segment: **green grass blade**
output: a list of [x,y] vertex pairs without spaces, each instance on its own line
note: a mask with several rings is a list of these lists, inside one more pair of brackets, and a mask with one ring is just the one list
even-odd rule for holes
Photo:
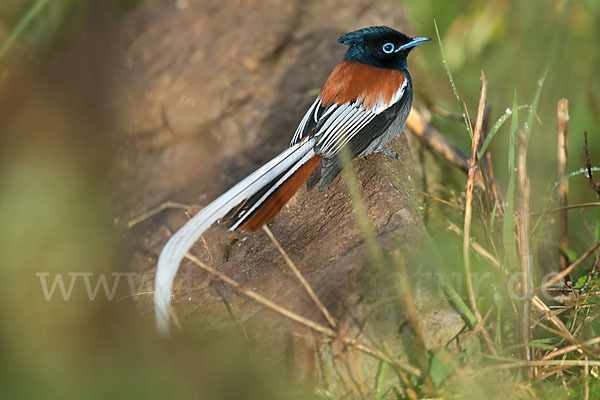
[[537,81],[538,86],[535,94],[527,120],[524,127],[524,131],[527,142],[528,141],[531,131],[537,108],[541,95],[542,88],[550,66],[547,65],[544,70],[541,77]]
[[495,225],[495,220],[497,211],[498,201],[495,201],[494,204],[489,220],[490,234],[493,234]]
[[[564,181],[576,176],[584,174],[588,177],[588,172],[587,168],[583,167],[578,170],[568,174],[560,179],[554,183],[552,190],[553,191]],[[592,167],[591,170],[593,172],[600,172],[600,167]]]
[[457,308],[467,319],[472,327],[477,326],[477,320],[471,309],[468,306],[450,283],[447,278],[441,280],[445,291],[449,298],[454,303]]
[[331,349],[329,343],[329,339],[326,335],[323,338],[323,345],[324,349],[323,353],[325,362],[324,363],[324,372],[323,376],[325,387],[326,392],[329,393],[335,389],[335,383],[332,372],[334,367],[332,358]]
[[478,153],[478,159],[482,158],[495,135],[497,133],[504,123],[510,117],[512,113],[512,109],[507,109],[505,113],[500,117],[492,127],[489,132],[481,148]]
[[467,116],[463,101],[461,99],[456,86],[450,69],[448,65],[439,32],[436,20],[434,18],[434,24],[443,63],[445,69],[448,76],[454,93],[456,97],[459,104],[464,121],[468,132],[471,138],[473,137],[472,129]]
[[501,304],[503,300],[501,296],[496,303],[497,305],[496,323],[495,330],[495,335],[494,342],[497,346],[502,344],[502,316],[503,318]]
[[[481,159],[485,153],[493,138],[499,130],[508,119],[512,115],[513,109],[507,109],[504,114],[500,117],[492,127],[489,132],[478,154],[478,159]],[[524,108],[532,109],[532,106],[528,105],[521,105],[517,107],[520,110]]]
[[339,157],[343,165],[342,174],[350,195],[359,230],[373,261],[382,266],[386,262],[383,249],[377,241],[374,227],[372,221],[368,215],[367,208],[363,198],[362,189],[352,165],[352,161],[348,146],[344,146],[339,153]]
[[509,180],[507,188],[505,210],[503,218],[503,230],[502,234],[505,253],[505,261],[510,265],[510,261],[514,255],[514,244],[513,225],[514,201],[516,182],[516,157],[515,157],[517,141],[518,121],[518,116],[517,95],[515,90],[513,103],[510,138],[509,143],[508,161],[509,175]]
[[435,387],[439,387],[441,383],[449,377],[453,370],[454,365],[455,361],[452,356],[448,353],[444,351],[439,351],[439,355],[434,353],[431,359],[430,365],[429,374],[433,383]]
[[577,260],[580,256],[581,255],[572,250],[564,247],[563,246],[559,246],[560,251],[564,253],[567,257],[570,262],[575,262],[573,261]]
[[11,32],[8,37],[4,42],[0,51],[0,59],[5,55],[12,45],[23,32],[49,1],[50,0],[37,0],[26,13]]
[[385,393],[385,384],[387,376],[388,366],[386,362],[380,361],[380,368],[378,369],[378,373],[376,378],[375,399],[378,400],[382,400]]

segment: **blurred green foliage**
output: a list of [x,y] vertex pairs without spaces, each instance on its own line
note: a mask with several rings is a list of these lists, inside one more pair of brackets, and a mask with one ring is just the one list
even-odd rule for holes
[[[31,55],[50,54],[59,46],[70,43],[77,38],[80,31],[85,23],[90,12],[96,12],[100,9],[94,6],[94,0],[1,0],[0,5],[0,58],[17,40],[23,53]],[[108,4],[111,10],[116,14],[124,13],[150,0],[109,0]]]
[[70,0],[56,0],[52,1],[44,0],[23,1],[15,0],[5,0],[0,6],[0,39],[3,43],[3,49],[8,50],[17,40],[24,53],[38,53],[50,49],[59,42],[68,38],[73,38],[75,28],[81,23],[81,19],[90,4],[86,1]]
[[[541,210],[547,198],[555,195],[550,191],[558,178],[556,171],[557,135],[557,101],[565,96],[569,101],[569,152],[568,171],[574,171],[584,166],[583,131],[587,129],[590,135],[590,148],[594,165],[600,164],[600,81],[597,67],[600,63],[600,47],[597,42],[600,32],[600,3],[593,0],[572,1],[566,0],[495,1],[475,0],[421,0],[402,2],[417,35],[435,37],[434,17],[438,24],[447,59],[460,93],[474,121],[480,88],[480,70],[484,71],[489,84],[487,102],[491,109],[491,122],[496,121],[512,104],[513,94],[517,91],[520,105],[530,102],[536,89],[538,80],[547,64],[549,68],[537,113],[542,123],[534,122],[528,153],[528,161],[532,187],[532,210]],[[434,105],[453,112],[460,112],[441,62],[438,46],[423,46],[413,61],[412,71],[417,92],[430,106]],[[504,188],[508,179],[507,156],[509,126],[505,123],[491,145],[496,175]],[[470,147],[470,140],[462,125],[434,114],[434,123],[466,152]],[[580,212],[571,212],[570,233],[574,251],[582,253],[590,239]],[[570,179],[569,203],[594,202],[595,197],[584,175]],[[448,178],[456,183],[458,189],[464,182],[461,174],[457,172]],[[595,210],[585,210],[584,216],[594,225]]]

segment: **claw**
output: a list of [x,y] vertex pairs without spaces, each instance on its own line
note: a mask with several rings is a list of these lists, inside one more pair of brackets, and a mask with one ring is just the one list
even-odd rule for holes
[[379,152],[398,160],[398,153],[395,152],[384,148],[381,148],[374,152],[377,153]]

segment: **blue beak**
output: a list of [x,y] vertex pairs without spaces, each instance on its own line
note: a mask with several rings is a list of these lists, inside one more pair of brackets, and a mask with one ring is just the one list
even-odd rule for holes
[[395,52],[398,52],[404,50],[409,49],[416,46],[431,40],[430,38],[424,37],[418,37],[417,38],[413,38],[410,42],[402,46],[395,50]]

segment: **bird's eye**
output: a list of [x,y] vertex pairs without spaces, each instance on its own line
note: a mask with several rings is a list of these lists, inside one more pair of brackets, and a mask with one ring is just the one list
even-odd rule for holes
[[383,52],[387,54],[391,54],[393,52],[395,47],[393,43],[385,43],[382,48]]

